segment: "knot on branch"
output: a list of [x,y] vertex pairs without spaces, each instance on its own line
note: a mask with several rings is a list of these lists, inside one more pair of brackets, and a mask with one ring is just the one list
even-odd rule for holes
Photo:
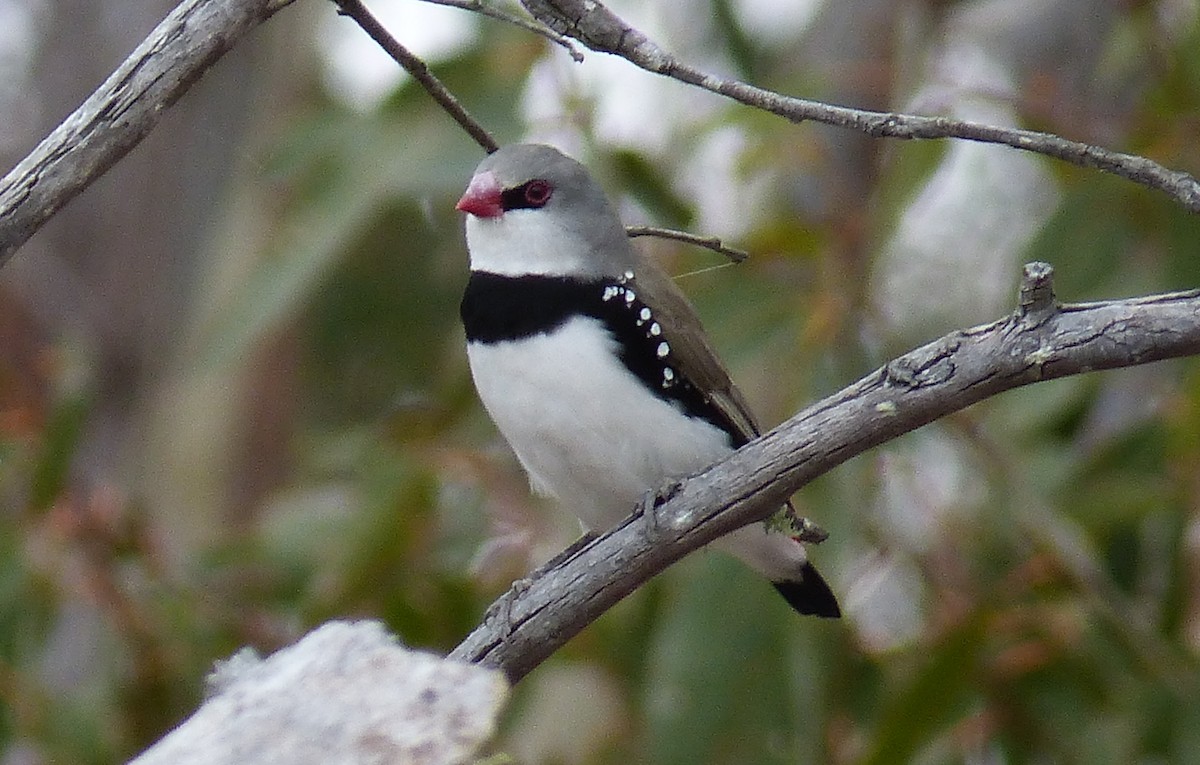
[[600,3],[587,0],[521,0],[524,7],[537,19],[558,33],[575,38],[592,49],[600,52],[617,53],[622,49],[627,33],[643,36]]
[[595,0],[521,0],[522,4],[533,17],[559,34],[577,39],[592,50],[624,56],[639,65],[659,73],[669,72],[675,63],[673,57],[658,46],[645,35]]
[[1053,278],[1054,269],[1049,263],[1038,261],[1025,264],[1019,292],[1018,318],[1026,324],[1037,326],[1058,311],[1059,305],[1054,291]]
[[884,369],[885,379],[888,384],[910,389],[942,384],[951,378],[956,370],[956,366],[950,357],[959,348],[956,340],[931,344],[913,351],[890,362]]

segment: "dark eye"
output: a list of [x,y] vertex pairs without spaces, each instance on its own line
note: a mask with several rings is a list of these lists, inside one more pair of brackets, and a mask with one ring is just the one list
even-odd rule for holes
[[551,185],[548,181],[541,179],[534,179],[523,185],[523,198],[526,206],[533,208],[539,208],[545,205],[549,201],[553,190]]
[[505,211],[517,209],[538,209],[542,207],[548,202],[552,195],[554,187],[550,181],[541,178],[528,181],[520,185],[504,190],[501,194],[501,206]]

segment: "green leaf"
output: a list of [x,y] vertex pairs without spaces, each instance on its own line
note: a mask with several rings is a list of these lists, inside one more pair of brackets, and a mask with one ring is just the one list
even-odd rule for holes
[[885,765],[911,761],[920,750],[967,712],[978,677],[976,670],[985,635],[983,616],[976,615],[923,651],[923,659],[910,679],[888,697],[871,739],[870,752],[861,762],[865,765]]
[[[735,561],[717,553],[702,553],[681,570],[687,577],[672,583],[679,587],[676,597],[670,600],[654,642],[646,688],[648,752],[644,760],[662,765],[720,762],[791,762],[789,675],[780,628],[781,620],[796,629],[800,623],[769,585]],[[819,746],[819,742],[804,742],[810,746]]]

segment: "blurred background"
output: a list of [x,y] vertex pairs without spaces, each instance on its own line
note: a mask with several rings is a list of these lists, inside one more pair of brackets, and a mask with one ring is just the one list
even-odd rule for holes
[[[575,522],[537,500],[472,393],[456,311],[467,263],[455,201],[482,152],[330,3],[295,2],[223,59],[131,154],[54,218],[0,272],[0,764],[113,763],[141,750],[200,703],[204,673],[243,644],[269,652],[329,618],[380,618],[408,644],[443,652],[457,644],[510,582],[575,537]],[[762,580],[716,553],[696,553],[613,610],[520,684],[495,748],[527,763],[1200,763],[1200,362],[1186,360],[1050,382],[1007,393],[853,460],[799,493],[803,511],[833,534],[813,555],[839,594],[847,617],[839,622],[797,618]],[[380,0],[372,6],[502,141],[550,140],[592,166],[628,220],[716,234],[753,253],[748,264],[718,269],[720,256],[668,242],[638,240],[677,275],[764,423],[773,425],[915,345],[1011,311],[1021,263],[1039,258],[1055,265],[1060,296],[1071,302],[1194,288],[1200,283],[1200,220],[1134,184],[1011,150],[959,142],[891,142],[771,117],[589,52],[583,62],[518,27],[414,0]],[[1197,0],[620,0],[612,8],[689,63],[797,96],[1047,130],[1200,173],[1200,31]],[[9,168],[94,89],[173,6],[169,0],[0,0],[0,154]]]

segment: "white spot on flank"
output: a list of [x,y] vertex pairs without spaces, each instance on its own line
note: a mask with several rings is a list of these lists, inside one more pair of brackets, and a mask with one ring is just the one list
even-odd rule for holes
[[660,342],[657,348],[657,355],[659,359],[664,358],[668,356],[670,352],[670,348],[668,342],[662,341],[664,342]]
[[651,324],[649,331],[650,336],[659,336],[661,333],[661,329],[660,325],[656,322]]
[[640,312],[639,316],[642,321],[647,321],[651,319],[652,315],[651,310],[647,307],[643,307]]
[[635,276],[633,271],[629,270],[624,272],[622,278],[622,282],[633,280]]
[[625,289],[625,302],[628,304],[633,302],[636,298],[636,293],[632,290]]

